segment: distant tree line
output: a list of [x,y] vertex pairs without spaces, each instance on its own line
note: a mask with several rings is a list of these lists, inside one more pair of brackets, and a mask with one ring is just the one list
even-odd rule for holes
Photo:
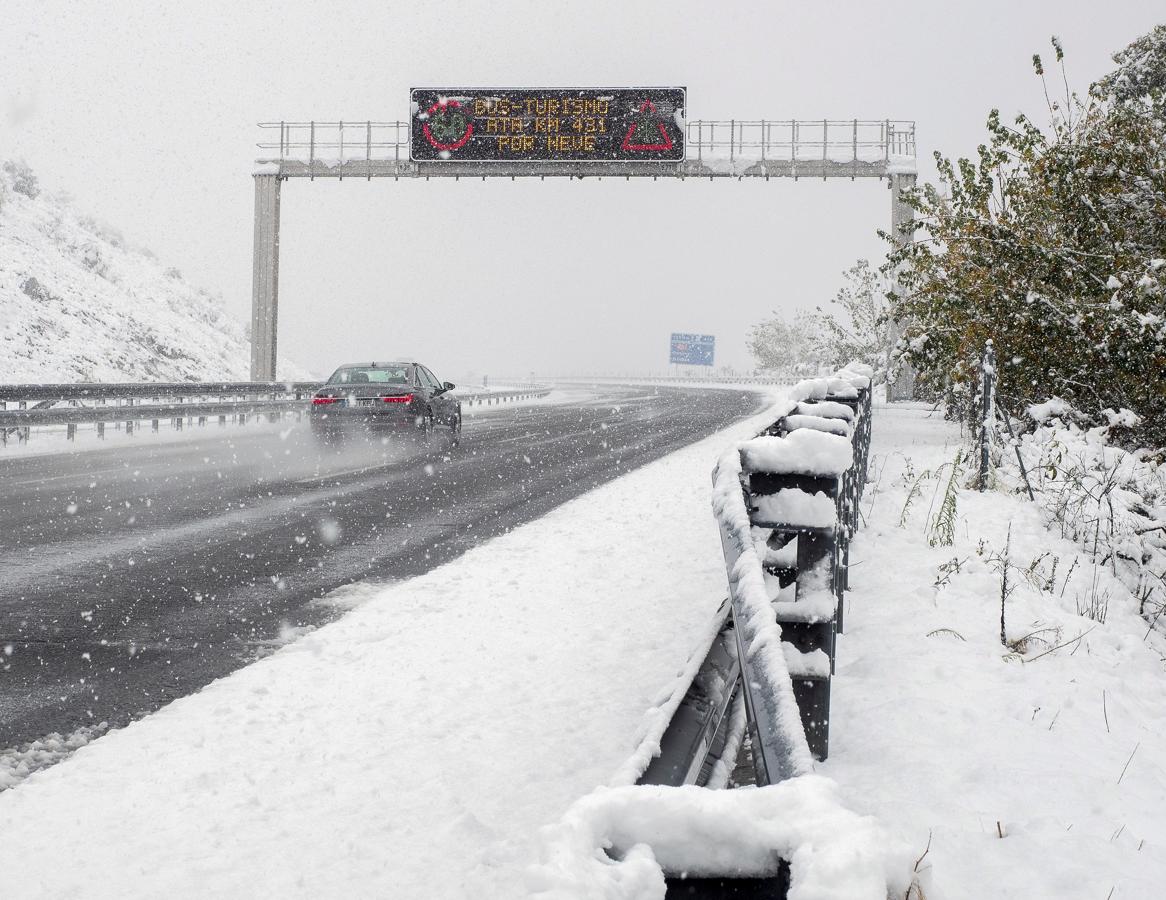
[[890,340],[888,295],[889,287],[886,274],[863,258],[844,273],[844,285],[837,293],[829,307],[796,311],[789,321],[779,313],[753,327],[747,339],[748,349],[760,368],[796,375],[815,374],[820,370],[835,370],[855,361],[871,365],[876,371],[876,382],[884,379],[893,345]]

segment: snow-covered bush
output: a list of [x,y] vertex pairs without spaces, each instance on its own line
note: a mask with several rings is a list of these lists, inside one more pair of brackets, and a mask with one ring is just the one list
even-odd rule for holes
[[59,302],[60,299],[50,292],[35,276],[31,276],[21,283],[21,291],[28,297],[38,303]]
[[40,193],[38,179],[29,166],[22,160],[10,160],[4,162],[2,168],[7,175],[14,192],[19,193],[31,199],[38,197]]
[[789,322],[784,315],[775,311],[772,317],[752,327],[747,338],[747,346],[759,369],[789,375],[817,375],[820,361],[818,354],[818,323],[815,315],[799,309]]
[[110,263],[100,244],[93,242],[87,242],[78,248],[79,256],[84,267],[100,277],[114,281],[110,274]]
[[123,233],[117,228],[90,215],[81,215],[77,220],[79,226],[112,247],[117,248],[125,246],[125,239]]
[[[1130,451],[1112,443],[1113,433],[1131,427],[1129,411],[1109,412],[1110,425],[1084,428],[1074,422],[1081,417],[1062,402],[1038,405],[1030,411],[1037,422],[1035,429],[1019,437],[1019,448],[1031,486],[1051,528],[1087,549],[1097,565],[1109,570],[1129,591],[1129,600],[1148,621],[1166,628],[1166,465],[1161,454],[1143,450]],[[1023,490],[1022,477],[1012,447],[1000,455],[998,474],[1004,483]],[[1104,616],[1105,607],[1097,606],[1084,612]]]

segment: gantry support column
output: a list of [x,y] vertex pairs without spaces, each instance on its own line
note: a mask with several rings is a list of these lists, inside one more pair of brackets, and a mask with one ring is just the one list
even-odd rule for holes
[[[905,231],[904,227],[914,220],[914,209],[902,198],[902,192],[914,189],[916,182],[916,174],[895,174],[890,176],[892,228],[891,232],[896,248],[900,249],[913,241],[913,236],[909,229]],[[887,400],[891,401],[915,399],[915,372],[913,367],[901,362],[894,370],[888,372],[887,389]],[[901,338],[904,330],[903,324],[892,321],[890,338],[893,344]]]
[[251,318],[251,367],[250,376],[252,381],[274,381],[276,373],[280,207],[280,177],[273,174],[255,174],[255,188],[252,313]]

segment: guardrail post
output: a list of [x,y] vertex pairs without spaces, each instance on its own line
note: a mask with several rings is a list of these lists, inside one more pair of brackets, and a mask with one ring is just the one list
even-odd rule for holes
[[[810,497],[824,495],[832,498],[837,509],[839,482],[837,477],[822,478],[793,471],[753,471],[748,474],[750,517],[753,526],[771,530],[768,546],[787,555],[784,567],[766,569],[783,584],[794,586],[793,604],[785,602],[774,616],[781,628],[782,641],[789,644],[806,660],[812,660],[820,650],[830,660],[827,671],[815,670],[808,662],[802,672],[791,666],[792,683],[810,752],[821,761],[828,755],[828,734],[830,699],[830,672],[833,668],[837,611],[838,521],[829,526],[811,525],[793,518],[765,512],[765,498],[795,494]],[[824,592],[831,598],[829,613],[821,608],[821,596]]]
[[[830,694],[831,683],[829,677],[800,677],[793,675],[794,694],[801,712],[803,726],[811,752],[819,761],[828,757],[829,743]],[[795,583],[795,600],[803,600],[810,579],[819,568],[829,566],[832,586],[837,572],[837,529],[828,533],[803,531],[797,535],[797,579]],[[830,661],[830,673],[834,670],[836,627],[836,616],[814,622],[779,617],[783,638],[804,655],[824,650]]]
[[990,338],[986,343],[980,369],[982,385],[980,409],[980,440],[979,491],[984,492],[987,488],[989,477],[992,437],[995,420],[995,406],[994,402],[996,367],[995,353],[992,340]]

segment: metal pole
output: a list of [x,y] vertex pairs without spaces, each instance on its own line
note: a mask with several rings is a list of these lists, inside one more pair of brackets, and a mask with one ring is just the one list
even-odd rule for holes
[[858,146],[858,122],[856,118],[852,124],[852,179],[857,175],[858,163],[858,156],[857,152]]
[[822,158],[823,162],[822,170],[824,181],[826,177],[826,167],[828,159],[828,122],[824,118],[823,123]]
[[797,158],[798,154],[797,150],[798,138],[798,122],[795,120],[791,122],[791,175],[796,178],[797,176]]
[[1024,462],[1020,449],[1020,445],[1012,426],[1008,412],[1004,410],[1002,416],[1012,442],[1019,467],[1028,494],[1031,500],[1035,501],[1035,497],[1028,474],[1027,468]]

